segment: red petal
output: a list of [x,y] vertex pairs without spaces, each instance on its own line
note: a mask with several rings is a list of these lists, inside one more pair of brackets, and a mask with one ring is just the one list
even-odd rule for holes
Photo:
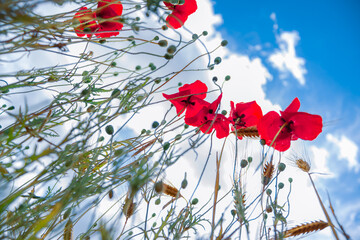
[[222,94],[220,94],[218,98],[213,102],[210,104],[209,109],[212,110],[212,113],[215,113],[220,103],[222,98]]
[[[277,133],[278,133],[281,127],[285,123],[284,121],[277,112],[273,111],[271,111],[262,117],[259,121],[258,126],[258,130],[261,137],[261,138],[265,140],[267,145],[270,146]],[[275,140],[272,146],[274,148],[279,151],[286,151],[290,146],[291,139],[292,135],[290,131],[286,127],[282,129],[282,130],[278,135]]]
[[175,29],[177,29],[183,26],[188,17],[189,16],[179,13],[175,12],[171,14],[166,18],[166,20],[168,27]]
[[298,111],[300,107],[300,102],[298,98],[296,97],[292,102],[283,112],[298,112]]
[[99,26],[95,20],[96,18],[96,14],[90,10],[89,10],[85,7],[81,7],[77,13],[75,13],[74,19],[76,19],[79,21],[80,25],[74,28],[77,35],[77,36],[82,37],[86,35],[90,38],[91,37],[93,33],[85,33],[84,30],[85,28],[89,28],[91,32],[95,32],[99,27]]
[[228,136],[229,134],[229,126],[230,122],[229,121],[224,115],[220,114],[218,114],[216,120],[214,124],[214,127],[216,131],[216,137],[220,139]]
[[[171,95],[165,94],[163,92],[163,96],[168,100],[175,106],[177,113],[178,116],[180,116],[186,109],[187,104],[184,102],[181,101],[188,99],[187,98],[187,94],[188,95],[190,95],[190,91],[188,89],[187,91],[183,91],[178,93],[172,94]],[[186,97],[182,97],[185,96],[186,96]]]
[[296,113],[290,115],[292,116],[287,116],[287,121],[291,123],[290,124],[291,129],[296,136],[304,140],[314,140],[322,131],[322,117],[318,115],[315,115],[304,112],[298,112]]
[[230,118],[234,125],[235,123],[236,125],[236,121],[240,121],[237,119],[241,116],[240,123],[237,123],[237,128],[246,127],[256,126],[259,120],[263,115],[260,106],[255,102],[257,101],[251,101],[253,102],[242,103],[244,102],[238,103],[237,102],[236,107],[234,110],[234,104],[235,103],[231,102],[231,107]]
[[120,1],[118,0],[101,0],[98,2],[97,15],[98,16],[102,18],[111,18],[122,15],[123,7]]
[[197,115],[201,110],[201,109],[205,107],[208,108],[210,104],[206,101],[201,99],[194,96],[192,96],[190,100],[193,104],[188,104],[186,108],[185,118],[186,117],[191,117]]
[[100,27],[97,33],[94,34],[99,38],[106,38],[119,35],[119,31],[123,28],[123,24],[118,22],[113,22],[107,21],[100,24]]
[[201,99],[205,99],[207,91],[208,91],[206,84],[205,84],[199,80],[194,81],[196,82],[190,84],[186,84],[183,86],[179,88],[179,92],[187,90],[190,90],[190,93],[195,95],[196,93],[196,97],[200,98]]

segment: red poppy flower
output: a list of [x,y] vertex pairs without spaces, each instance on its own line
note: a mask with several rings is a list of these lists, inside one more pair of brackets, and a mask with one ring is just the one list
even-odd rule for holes
[[122,13],[123,9],[123,7],[120,1],[118,0],[100,0],[98,3],[98,8],[97,6],[96,14],[98,18],[99,24],[100,27],[98,31],[95,35],[99,38],[107,38],[109,37],[118,35],[120,30],[123,28],[123,24],[120,21],[120,17]]
[[[86,35],[89,39],[92,35],[94,31],[95,32],[99,27],[99,26],[96,21],[96,14],[86,7],[81,7],[77,13],[75,14],[74,19],[77,19],[80,23],[80,25],[76,27],[75,28],[75,33],[76,33],[78,37],[82,37]],[[90,33],[85,33],[84,29],[86,28]]]
[[[245,128],[253,126],[257,126],[258,122],[263,116],[262,111],[259,105],[254,101],[245,103],[241,102],[236,104],[236,109],[233,101],[231,101],[231,109],[229,117],[229,119],[232,124],[235,128],[236,129]],[[242,136],[238,136],[239,139],[242,139]]]
[[196,0],[185,0],[185,3],[182,5],[174,5],[170,3],[166,2],[164,2],[164,3],[169,10],[172,10],[172,12],[166,19],[167,25],[172,28],[177,29],[183,26],[189,15],[193,14],[197,9],[197,5]]
[[201,110],[197,114],[192,117],[185,116],[185,123],[192,126],[198,127],[204,134],[210,134],[215,128],[217,138],[221,139],[229,135],[229,125],[230,121],[222,114],[217,114],[216,111],[220,103],[222,97],[222,93],[213,103],[207,103],[207,105],[203,106]]
[[290,146],[291,140],[296,140],[300,138],[304,140],[314,140],[322,131],[322,120],[321,116],[317,115],[310,114],[305,112],[298,112],[300,106],[300,102],[298,98],[295,98],[289,106],[285,110],[280,112],[281,115],[273,111],[268,113],[261,118],[258,124],[258,130],[260,135],[262,139],[264,139],[267,145],[270,145],[278,132],[281,131],[276,138],[272,146],[277,150],[282,152],[287,150]]
[[196,114],[201,110],[204,105],[210,104],[202,99],[206,98],[207,87],[204,83],[198,80],[191,84],[186,84],[179,88],[179,92],[171,95],[163,94],[164,97],[168,100],[175,106],[178,116],[180,116],[186,109],[186,117],[190,117]]

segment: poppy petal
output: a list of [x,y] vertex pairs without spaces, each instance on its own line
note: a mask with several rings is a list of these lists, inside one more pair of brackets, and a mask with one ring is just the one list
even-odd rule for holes
[[304,140],[314,140],[322,131],[323,124],[322,121],[322,117],[318,115],[315,115],[304,112],[298,112],[296,113],[290,115],[292,116],[288,116],[287,120],[288,122],[289,120],[291,129],[296,136]]

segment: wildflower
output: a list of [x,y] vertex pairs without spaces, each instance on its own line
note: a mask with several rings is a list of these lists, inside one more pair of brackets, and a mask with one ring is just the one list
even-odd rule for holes
[[182,27],[188,18],[188,16],[194,13],[197,9],[197,5],[196,0],[185,0],[184,4],[180,5],[175,5],[168,2],[164,2],[164,3],[169,10],[172,10],[172,12],[166,19],[167,25],[175,29]]
[[[96,13],[86,7],[81,7],[77,13],[75,14],[74,19],[78,20],[81,24],[79,26],[75,27],[75,33],[76,33],[78,37],[82,37],[86,35],[89,39],[92,35],[94,31],[95,32],[99,27],[99,26],[96,21]],[[88,32],[90,33],[85,33]]]
[[118,0],[100,0],[98,3],[98,8],[97,6],[96,14],[98,18],[99,24],[99,29],[95,35],[99,38],[107,38],[109,37],[118,35],[120,30],[123,28],[123,24],[120,22],[121,18],[120,17],[122,13],[123,9],[123,7],[120,1]]
[[[246,128],[254,126],[257,126],[258,122],[263,116],[262,111],[259,105],[254,101],[245,103],[241,102],[236,104],[236,108],[233,101],[231,101],[231,111],[229,117],[229,119],[232,124],[235,128],[237,131],[237,129]],[[238,139],[242,139],[242,135],[238,135]]]
[[229,135],[229,125],[230,121],[222,114],[217,114],[216,111],[220,103],[222,97],[222,93],[212,104],[208,103],[204,106],[202,108],[197,114],[192,117],[185,116],[185,123],[189,125],[198,127],[202,132],[206,134],[210,134],[214,128],[215,129],[217,138],[221,139]]
[[317,115],[310,114],[305,112],[298,112],[300,106],[300,102],[298,98],[295,98],[289,106],[285,110],[280,112],[280,116],[276,111],[272,111],[263,116],[260,120],[258,124],[258,130],[261,138],[265,140],[266,144],[270,146],[273,141],[273,147],[277,150],[282,152],[287,150],[290,146],[292,140],[296,140],[300,138],[304,140],[314,140],[322,131],[322,120],[321,116]]
[[168,100],[175,106],[178,116],[180,116],[186,109],[186,116],[191,117],[198,113],[202,108],[209,103],[203,100],[206,97],[207,87],[204,83],[198,80],[191,84],[186,84],[179,88],[179,92],[171,95],[163,94],[164,97]]

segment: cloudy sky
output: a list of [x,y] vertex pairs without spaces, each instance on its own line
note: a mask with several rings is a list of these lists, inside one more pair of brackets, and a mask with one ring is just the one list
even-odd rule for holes
[[[208,84],[210,89],[216,89],[211,80],[214,75],[223,80],[226,75],[231,75],[231,80],[224,83],[223,92],[222,109],[229,110],[229,100],[236,102],[256,100],[265,112],[284,109],[297,96],[301,101],[301,111],[322,115],[324,122],[323,132],[314,142],[308,143],[297,141],[289,151],[290,155],[309,156],[314,171],[324,174],[315,175],[316,183],[324,200],[328,191],[340,221],[353,239],[360,238],[360,150],[360,69],[357,62],[360,57],[360,31],[360,3],[356,0],[341,1],[329,0],[314,1],[306,0],[296,2],[283,0],[271,1],[246,1],[232,0],[222,1],[198,0],[198,11],[190,16],[185,26],[188,30],[199,34],[206,29],[209,33],[208,37],[201,39],[209,49],[214,49],[224,38],[230,43],[226,48],[222,48],[213,55],[222,57],[222,63],[210,72],[198,72],[184,73],[174,79],[174,87],[179,82],[188,83],[200,79]],[[293,205],[290,221],[291,225],[319,219],[326,220],[318,206],[314,206],[315,196],[307,178],[289,165],[287,174],[294,178],[294,189],[291,200]],[[203,45],[198,42],[196,51],[192,48],[183,50],[181,55],[174,58],[173,64],[182,66],[204,51]],[[187,170],[189,178],[196,179],[204,164],[200,157],[195,164],[191,159],[181,163],[181,167]],[[325,239],[332,233],[328,230],[312,235],[312,239]],[[151,126],[154,108],[143,110],[149,117],[149,126]],[[143,117],[133,119],[132,126],[144,125]],[[170,179],[175,185],[181,182],[183,173]],[[213,174],[207,174],[204,178],[205,183],[213,184]],[[164,103],[158,111],[158,117],[168,109],[168,103]],[[206,58],[191,67],[202,66],[208,62]],[[227,156],[233,157],[232,144],[227,149]],[[231,184],[230,177],[224,174],[223,181]],[[213,173],[214,161],[206,171]],[[190,38],[191,34],[182,28],[181,31]],[[217,94],[209,94],[209,98],[215,99]],[[232,168],[232,162],[228,160],[223,168],[228,164]],[[195,184],[189,182],[189,190]],[[134,126],[134,131],[141,130]],[[137,59],[133,61],[147,61]],[[93,49],[98,50],[95,45]]]
[[[317,182],[324,200],[328,191],[338,214],[347,230],[354,239],[359,238],[360,212],[360,179],[359,175],[360,165],[359,155],[360,137],[360,69],[357,65],[360,54],[360,32],[356,29],[360,29],[360,4],[357,0],[341,1],[282,1],[231,1],[200,1],[199,6],[211,5],[218,19],[214,23],[217,36],[229,40],[227,58],[221,67],[230,71],[235,68],[239,71],[237,76],[232,76],[232,81],[237,81],[237,88],[234,82],[230,89],[239,89],[238,92],[229,91],[225,84],[224,95],[229,94],[231,99],[246,101],[252,97],[262,103],[269,101],[283,109],[297,96],[301,102],[301,110],[322,115],[324,122],[323,132],[315,142],[306,145],[310,157],[318,172],[327,173],[325,177],[317,176]],[[252,96],[245,92],[241,88],[250,88]],[[200,14],[214,14],[205,12]]]

